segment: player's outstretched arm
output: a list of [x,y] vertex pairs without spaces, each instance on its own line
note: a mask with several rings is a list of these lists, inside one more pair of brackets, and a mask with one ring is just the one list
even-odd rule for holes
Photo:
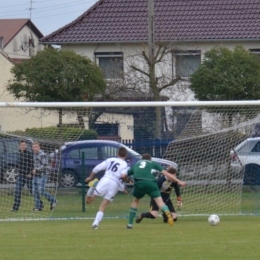
[[169,173],[165,170],[163,170],[162,173],[163,175],[167,176],[169,180],[174,181],[175,181],[181,186],[185,187],[186,185],[186,183],[180,180],[176,177],[173,175]]
[[91,179],[92,181],[96,173],[92,171],[89,177],[86,178],[85,181],[87,183],[91,181]]
[[104,170],[106,170],[107,166],[106,161],[103,161],[103,162],[97,165],[92,171],[89,177],[86,178],[85,181],[86,182],[88,183],[89,181],[93,180],[94,177],[97,172]]

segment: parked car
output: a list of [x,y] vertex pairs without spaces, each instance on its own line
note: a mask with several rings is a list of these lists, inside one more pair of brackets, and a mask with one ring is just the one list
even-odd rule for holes
[[255,137],[257,138],[249,138],[245,140],[238,145],[230,152],[231,158],[231,166],[235,172],[240,171],[240,172],[244,171],[244,185],[260,185],[260,137]]
[[[58,163],[61,175],[60,183],[62,187],[72,187],[76,185],[81,181],[82,177],[82,168],[85,170],[84,174],[84,178],[90,175],[93,168],[104,160],[111,157],[116,157],[119,146],[123,146],[127,148],[128,154],[127,159],[126,159],[130,166],[131,166],[141,159],[141,155],[133,150],[122,144],[118,142],[113,141],[99,140],[87,140],[85,141],[80,141],[65,143],[65,145],[61,147],[61,151],[60,164],[57,159],[59,158],[57,151],[51,155],[52,159],[52,167],[53,171],[57,171],[58,167],[57,168]],[[152,158],[153,161],[157,162],[165,168],[169,166],[177,167],[176,163],[166,160],[158,158]],[[82,166],[82,153],[84,152],[85,159],[84,163],[85,165],[83,168]],[[100,172],[95,176],[100,179],[104,174],[104,172]],[[55,163],[55,157],[56,159],[56,166]]]
[[[18,158],[19,144],[20,139],[19,138],[9,137],[4,137],[0,138],[0,181],[2,182],[11,184],[15,183],[18,173],[17,166],[16,168]],[[32,142],[31,140],[25,140],[27,144],[27,149],[32,152],[31,146]]]

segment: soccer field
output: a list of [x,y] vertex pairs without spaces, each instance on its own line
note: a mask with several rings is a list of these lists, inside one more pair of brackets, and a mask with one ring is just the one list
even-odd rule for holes
[[[34,259],[43,260],[47,259],[56,260],[64,260],[71,259],[75,260],[88,259],[132,259],[178,259],[182,260],[197,259],[221,260],[226,259],[260,259],[260,241],[259,192],[243,192],[241,200],[241,212],[249,214],[253,213],[259,216],[240,215],[226,216],[220,215],[220,224],[215,227],[208,225],[207,216],[179,216],[178,220],[173,227],[163,223],[161,217],[154,220],[145,219],[139,224],[135,224],[132,230],[126,229],[127,219],[132,196],[121,194],[117,195],[114,202],[108,207],[104,218],[100,225],[98,230],[91,230],[92,223],[100,202],[99,198],[91,205],[86,205],[86,212],[82,212],[82,198],[79,190],[74,190],[69,193],[59,192],[57,198],[59,202],[52,215],[53,220],[7,221],[0,222],[0,260]],[[7,217],[19,218],[26,214],[26,216],[41,219],[50,213],[46,202],[46,207],[43,212],[33,213],[31,209],[33,202],[30,196],[27,203],[23,205],[19,211],[14,213],[8,211],[13,200],[13,195],[1,196],[5,206],[0,214],[3,220]],[[149,198],[145,197],[140,205],[138,213],[149,210]],[[207,194],[207,197],[219,202],[218,195]],[[185,207],[191,206],[188,200],[184,203]],[[199,204],[199,198],[195,206],[199,208],[203,206]],[[69,220],[71,218],[87,218],[76,220]],[[227,200],[229,195],[224,196]],[[67,220],[56,220],[60,218]],[[220,203],[225,203],[225,199]]]
[[[49,209],[49,202],[43,199],[45,206],[44,211],[38,212],[33,212],[32,209],[34,204],[32,196],[23,196],[21,207],[18,212],[10,212],[10,208],[12,207],[14,195],[11,193],[5,196],[0,196],[0,203],[1,207],[0,212],[0,220],[15,219],[44,219],[49,218],[60,219],[93,218],[96,214],[101,198],[97,198],[95,202],[91,205],[82,204],[82,201],[81,189],[76,188],[68,190],[59,190],[57,195],[58,205],[52,213]],[[231,215],[243,213],[249,215],[260,215],[260,191],[256,190],[257,191],[244,191],[240,197],[239,193],[234,200],[233,193],[215,193],[203,194],[189,193],[187,198],[186,194],[183,194],[183,206],[181,212],[176,208],[178,215],[204,215],[217,213],[218,214],[231,214]],[[127,195],[120,193],[115,198],[113,202],[107,208],[105,218],[124,218],[128,217],[130,205],[133,199],[132,195]],[[150,200],[148,196],[145,196],[141,201],[137,212],[149,211],[149,204]],[[175,204],[176,196],[172,195],[172,199]],[[86,207],[84,212],[83,210],[83,205]],[[233,202],[234,207],[231,207]],[[210,211],[207,209],[211,207]],[[85,201],[84,196],[83,201]]]
[[260,239],[259,235],[260,225],[259,217],[251,216],[222,216],[220,224],[214,227],[209,225],[207,221],[207,217],[180,217],[173,227],[163,223],[161,217],[154,220],[145,219],[139,224],[135,224],[132,230],[126,229],[127,219],[104,219],[100,225],[98,230],[91,230],[92,220],[61,220],[18,222],[4,222],[0,223],[1,229],[0,244],[2,260],[23,259],[29,260],[34,259],[41,260],[50,259],[54,260],[59,259],[65,260],[73,259],[77,260],[86,259],[192,259],[259,259],[260,253]]

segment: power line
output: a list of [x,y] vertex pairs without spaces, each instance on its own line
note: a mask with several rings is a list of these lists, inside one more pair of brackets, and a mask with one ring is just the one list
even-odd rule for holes
[[[5,18],[1,15],[0,14],[0,19],[7,19],[21,18],[21,16],[23,16],[29,19],[29,17],[31,14],[33,20],[37,20],[39,24],[40,23],[44,23],[48,24],[48,21],[55,19],[58,25],[59,23],[64,17],[66,22],[66,17],[70,17],[70,14],[77,13],[73,15],[77,15],[78,16],[82,14],[90,8],[90,6],[97,2],[99,0],[85,0],[86,7],[82,6],[84,4],[80,2],[84,0],[79,0],[68,2],[68,0],[64,4],[64,2],[60,5],[58,0],[54,2],[53,0],[49,0],[41,1],[33,0],[33,7],[38,9],[40,11],[36,12],[34,10],[30,15],[29,11],[29,8],[27,8],[27,11],[23,12],[23,11],[18,14],[11,13],[8,17],[8,14],[3,14],[6,18]],[[82,5],[81,9],[73,10],[73,6],[70,6],[73,4],[76,8],[76,5]],[[62,7],[67,8],[67,13],[65,8],[63,11],[62,10],[58,10],[62,8]],[[56,4],[54,5],[50,3],[45,3],[50,1],[51,1]],[[29,4],[29,0],[25,0],[27,1],[27,6],[29,7],[28,4]],[[41,3],[43,6],[43,2],[46,6],[41,7]],[[54,11],[51,10],[46,11],[48,10],[46,9],[51,9],[52,6],[53,10]],[[43,19],[48,17],[47,21]],[[43,10],[45,10],[45,13],[43,13]],[[51,27],[55,25],[53,23]],[[59,25],[60,28],[63,25]],[[61,16],[63,15],[62,19],[61,20]],[[1,8],[1,13],[3,9]],[[23,4],[18,4],[21,5],[25,5]],[[36,4],[38,4],[37,8]],[[62,0],[65,1],[67,0]],[[38,12],[38,17],[37,15]],[[38,20],[41,19],[43,20]]]
[[50,15],[47,16],[35,17],[32,19],[37,19],[42,18],[56,16],[66,14],[75,13],[76,12],[80,12],[80,10],[83,14],[82,9],[79,10],[77,10],[69,12],[62,13]]
[[[37,13],[49,11],[59,9],[65,8],[78,5],[84,4],[90,2],[94,2],[92,1],[78,0],[80,1],[69,2],[61,4],[51,6],[36,8],[39,9],[45,9],[47,10],[38,11],[34,11],[34,13]],[[22,10],[17,10],[15,11],[4,11],[0,12],[1,13],[18,13],[16,14],[12,14],[3,16],[1,17],[13,16],[19,14],[23,14],[26,12]],[[56,8],[51,8],[51,7],[55,7]],[[34,0],[33,2],[35,2]]]
[[93,2],[93,1],[79,0],[75,1],[70,1],[66,3],[58,4],[46,7],[42,7],[42,8],[46,8],[51,7],[59,6],[59,9],[62,4],[62,6],[67,5],[75,5],[75,3],[82,2],[86,3],[89,2]]
[[[81,5],[87,3],[85,0],[79,0],[81,1],[76,1],[73,3],[69,3],[66,5],[62,4],[62,6],[58,5],[55,6],[59,6],[54,8],[44,10],[42,11],[35,11],[35,13],[45,12],[48,11],[60,9],[69,7],[74,6]],[[91,2],[90,0],[89,2]],[[81,3],[78,3],[79,2]],[[78,4],[75,4],[76,3]]]
[[28,3],[24,4],[17,4],[4,6],[1,6],[1,8],[5,8],[14,7],[15,6],[16,7],[17,6],[28,5]]
[[[1,8],[8,7],[6,8],[17,6],[28,5],[28,3],[23,3],[25,4],[15,4],[11,5],[1,6]],[[44,0],[42,1],[33,1],[36,3],[46,2],[49,1],[54,1],[52,0]]]
[[[36,13],[39,12],[43,12],[48,11],[54,9],[52,10],[64,8],[75,5],[79,5],[83,3],[84,3],[88,2],[84,0],[78,0],[80,1],[69,2],[61,4],[49,6],[36,8],[39,9],[45,9],[47,10],[41,11],[35,11]],[[24,10],[17,10],[15,11],[4,11],[0,12],[1,13],[11,13],[24,12]],[[79,2],[80,2],[79,4],[75,4]],[[52,8],[52,7],[56,7],[57,8]],[[48,8],[50,8],[50,9],[46,9]],[[33,2],[35,2],[34,0]]]

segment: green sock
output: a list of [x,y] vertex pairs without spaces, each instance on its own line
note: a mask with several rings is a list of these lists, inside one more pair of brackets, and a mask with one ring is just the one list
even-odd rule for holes
[[167,205],[164,205],[161,210],[163,211],[161,212],[164,212],[168,210],[169,212],[169,209]]
[[129,220],[128,224],[131,225],[133,225],[133,221],[136,215],[137,210],[138,209],[134,208],[131,207],[130,209]]

